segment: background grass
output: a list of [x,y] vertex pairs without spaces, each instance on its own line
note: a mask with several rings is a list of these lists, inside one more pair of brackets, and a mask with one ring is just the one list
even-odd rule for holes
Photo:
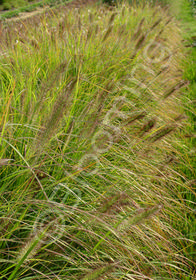
[[[38,1],[30,2],[23,1],[25,2],[17,2],[13,1],[13,3],[11,2],[5,2],[4,4],[0,5],[0,10],[2,10],[1,14],[0,15],[0,20],[3,20],[18,16],[22,13],[27,12],[31,12],[36,10],[39,8],[49,8],[56,7],[56,8],[66,3],[71,2],[68,0],[46,0],[42,1]],[[43,13],[44,11],[46,9],[43,9]]]
[[3,9],[6,10],[13,8],[17,8],[22,6],[26,6],[30,4],[28,3],[38,2],[36,1],[19,0],[1,0],[0,3],[0,7],[3,11]]
[[[188,148],[184,142],[188,120],[183,117],[182,88],[187,85],[183,78],[182,70],[184,47],[181,41],[181,32],[177,23],[166,11],[158,6],[143,5],[131,6],[123,4],[112,9],[102,6],[73,10],[55,15],[51,19],[43,18],[39,25],[27,22],[24,29],[16,32],[8,24],[3,27],[1,49],[1,97],[0,134],[1,156],[0,162],[1,198],[1,232],[0,245],[2,257],[0,261],[0,279],[194,279],[194,264],[190,254],[193,242],[192,237],[187,235],[192,223],[192,196],[188,197],[193,190],[186,175],[193,170],[184,152]],[[165,53],[161,59],[162,49]],[[182,172],[182,166],[187,169]]]

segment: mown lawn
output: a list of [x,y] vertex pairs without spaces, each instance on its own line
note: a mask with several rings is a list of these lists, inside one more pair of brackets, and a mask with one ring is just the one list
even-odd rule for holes
[[18,1],[12,0],[14,1],[7,1],[4,3],[0,5],[0,12],[1,10],[0,16],[0,20],[3,20],[1,21],[8,19],[18,16],[22,13],[26,13],[36,11],[37,9],[46,8],[56,8],[65,4],[72,1],[73,0],[53,0],[33,1]]
[[22,0],[1,0],[0,3],[0,9],[2,10],[6,10],[14,8],[17,8],[22,6],[26,6],[33,3],[34,2],[39,2],[35,0],[34,1]]
[[[182,0],[180,1],[173,1],[172,3],[171,10],[176,17],[179,21],[182,31],[184,42],[185,48],[186,46],[182,68],[184,72],[184,78],[189,82],[189,86],[184,92],[182,99],[182,103],[184,106],[184,111],[187,117],[187,124],[185,129],[186,131],[184,139],[184,143],[183,147],[181,151],[183,155],[183,159],[179,168],[180,172],[184,172],[183,173],[187,181],[188,188],[183,196],[188,202],[189,206],[192,210],[189,214],[185,214],[187,218],[190,222],[183,230],[187,237],[192,240],[196,240],[196,228],[195,209],[196,195],[195,191],[196,181],[195,182],[196,174],[195,172],[196,168],[196,156],[195,158],[196,150],[195,151],[196,143],[196,108],[195,104],[196,90],[196,26],[196,16],[195,11],[196,3],[193,1]],[[195,242],[193,242],[192,246],[188,247],[186,252],[188,256],[195,260],[196,249]]]

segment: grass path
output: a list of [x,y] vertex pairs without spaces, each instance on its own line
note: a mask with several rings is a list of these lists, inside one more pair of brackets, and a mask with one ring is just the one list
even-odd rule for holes
[[[23,5],[19,4],[18,7],[16,4],[15,8],[12,8],[11,4],[10,7],[7,9],[1,11],[0,14],[0,20],[11,19],[11,20],[14,18],[23,18],[25,13],[25,17],[33,16],[35,14],[45,11],[47,8],[57,6],[59,5],[59,1],[57,0],[55,5],[52,0],[48,0],[44,1],[36,1]],[[70,1],[64,0],[66,1],[60,3],[62,4],[62,3],[66,4]],[[1,5],[0,7],[1,9]]]
[[[183,68],[184,72],[184,78],[190,82],[189,86],[184,93],[182,100],[184,107],[185,112],[188,119],[188,122],[186,138],[184,138],[184,145],[186,148],[185,155],[188,150],[187,157],[187,165],[180,166],[181,171],[185,174],[187,179],[189,183],[190,191],[186,193],[184,198],[189,202],[189,207],[193,209],[191,213],[187,217],[188,220],[191,221],[191,227],[187,226],[184,230],[185,235],[190,239],[195,240],[196,226],[195,212],[195,208],[194,204],[196,201],[194,192],[196,183],[196,176],[195,172],[196,164],[195,152],[196,142],[196,108],[195,104],[196,92],[196,31],[196,16],[194,13],[194,8],[190,1],[186,0],[179,0],[177,1],[171,1],[171,6],[172,12],[176,17],[179,20],[183,34],[184,42],[187,48],[185,56]],[[195,259],[196,247],[194,243],[188,250],[187,254],[193,259]]]
[[47,13],[49,12],[53,13],[60,10],[65,10],[65,9],[81,7],[81,6],[88,5],[92,3],[97,2],[96,0],[72,0],[56,1],[56,2],[48,0],[49,1],[44,1],[38,2],[25,6],[7,11],[4,11],[0,13],[0,23],[1,21],[10,22],[23,21],[29,18],[33,18]]

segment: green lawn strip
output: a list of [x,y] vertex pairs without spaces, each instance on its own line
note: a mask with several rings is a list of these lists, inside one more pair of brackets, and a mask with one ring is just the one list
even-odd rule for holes
[[[187,223],[187,227],[183,228],[183,232],[188,239],[195,240],[196,225],[194,205],[195,199],[195,177],[196,160],[195,156],[196,139],[195,135],[196,131],[196,109],[195,105],[196,89],[196,16],[194,13],[194,3],[190,1],[186,0],[177,1],[171,1],[171,6],[172,12],[180,22],[183,33],[184,42],[187,50],[185,57],[184,64],[183,62],[184,79],[189,81],[189,87],[184,92],[182,99],[184,110],[188,120],[188,126],[184,129],[186,130],[184,140],[184,152],[182,149],[181,152],[185,160],[184,163],[187,163],[178,166],[180,172],[181,172],[186,176],[187,180],[187,190],[185,194],[184,193],[184,198],[187,202],[187,204],[193,211],[186,215],[187,220],[192,223]],[[187,249],[187,253],[190,258],[194,259],[196,250],[194,242],[193,245]]]
[[43,1],[34,3],[24,6],[14,9],[3,12],[2,13],[0,16],[0,20],[2,20],[18,16],[20,13],[29,12],[35,11],[37,8],[41,8],[45,6],[53,7],[57,7],[71,1],[65,0],[60,1],[58,0],[45,0]]

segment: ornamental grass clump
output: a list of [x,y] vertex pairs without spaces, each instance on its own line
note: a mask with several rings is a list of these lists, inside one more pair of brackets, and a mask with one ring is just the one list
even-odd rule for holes
[[71,10],[43,18],[38,27],[29,22],[16,33],[12,28],[5,27],[1,46],[2,52],[0,68],[1,74],[0,125],[1,157],[0,162],[1,198],[1,242],[0,279],[182,279],[187,279],[191,276],[193,264],[183,256],[189,241],[177,227],[173,227],[174,221],[184,226],[187,222],[185,215],[190,211],[179,189],[186,190],[186,180],[184,175],[177,172],[172,164],[180,155],[178,148],[180,141],[176,136],[186,122],[183,117],[179,117],[182,113],[179,101],[181,86],[184,85],[180,70],[182,49],[180,33],[176,24],[161,7],[141,6],[130,6],[125,3],[110,9],[102,5],[93,7]]

